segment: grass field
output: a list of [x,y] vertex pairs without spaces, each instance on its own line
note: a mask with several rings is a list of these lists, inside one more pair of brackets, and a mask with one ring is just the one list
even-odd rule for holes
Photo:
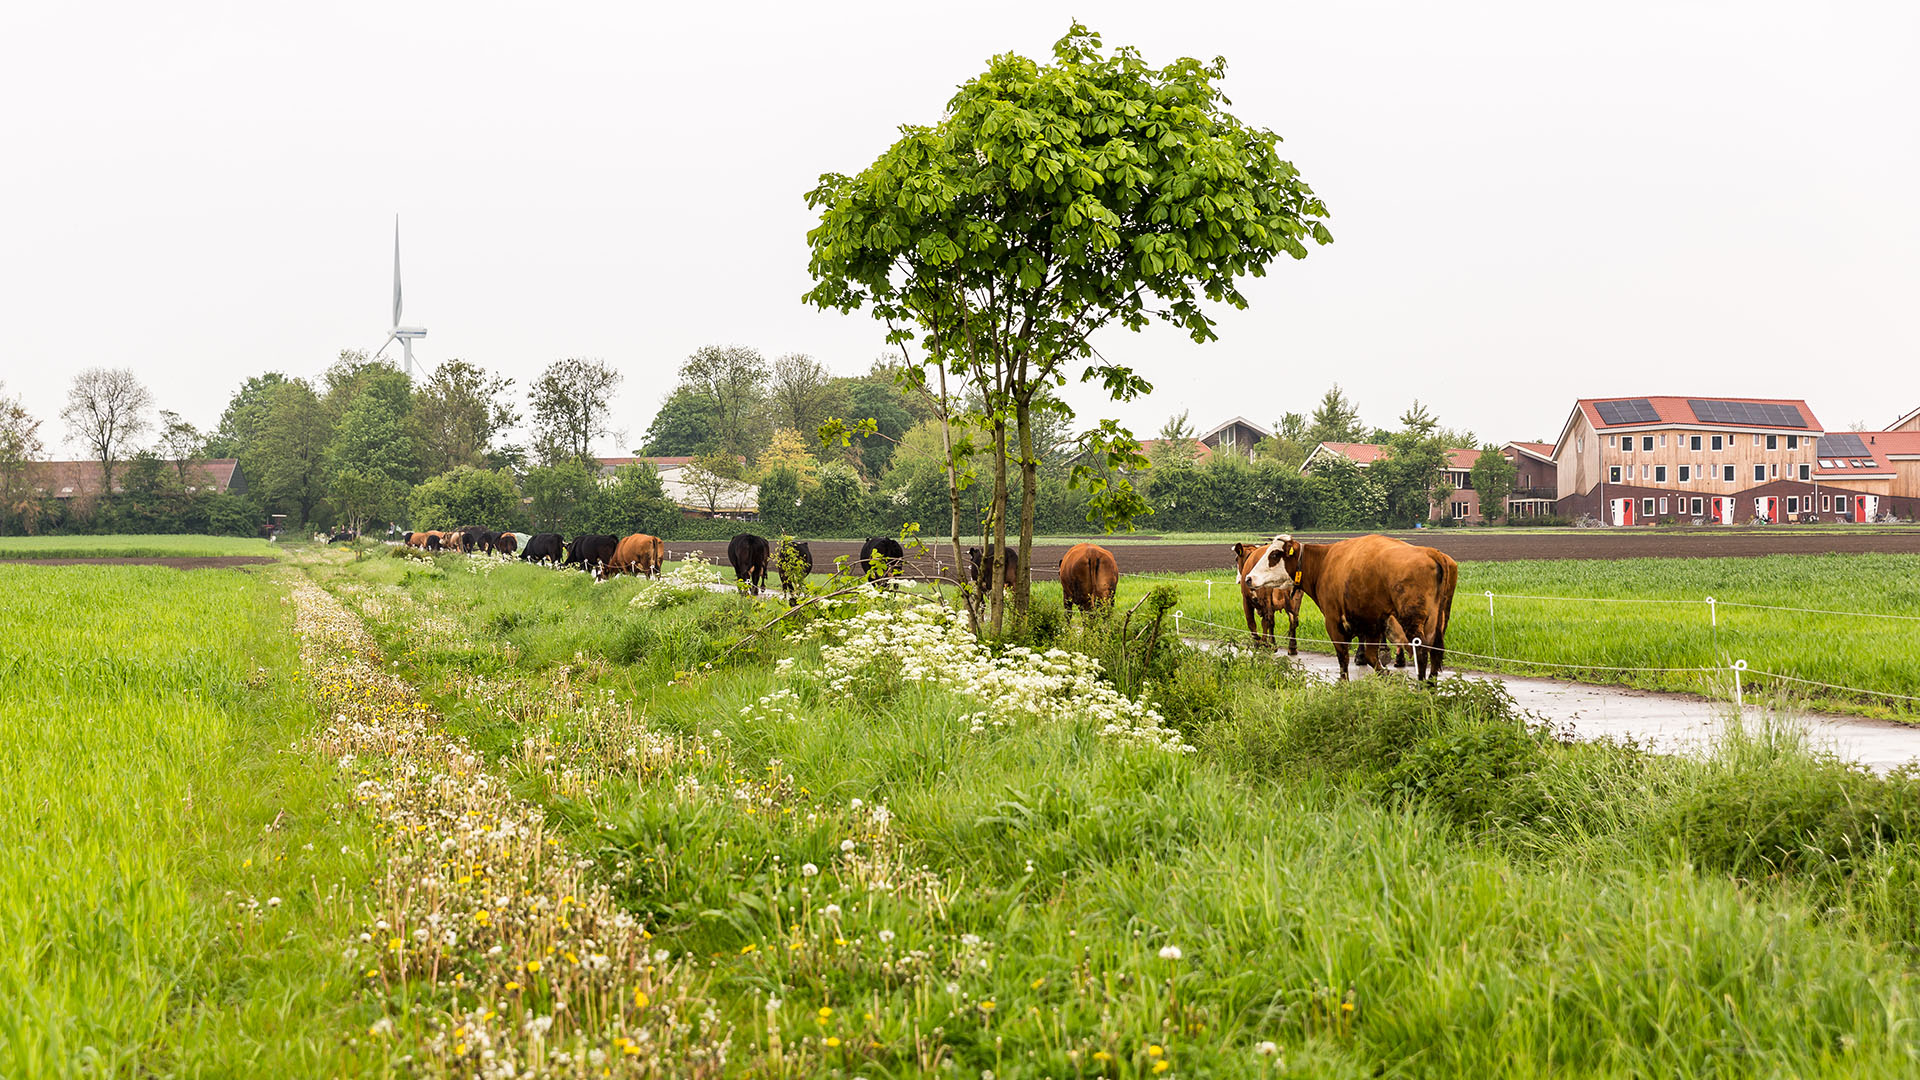
[[358,973],[342,953],[355,916],[339,885],[366,876],[366,831],[333,810],[345,792],[325,773],[285,751],[316,717],[300,686],[279,585],[251,574],[131,567],[0,567],[0,617],[9,629],[0,653],[0,823],[6,856],[0,867],[0,1076],[321,1075],[367,1062],[345,1052],[342,1031],[362,1027],[353,993]]
[[[702,592],[658,611],[633,607],[642,581],[600,584],[530,568],[376,558],[349,565],[327,552],[314,570],[367,618],[389,662],[576,847],[670,956],[699,958],[699,980],[680,985],[686,1007],[735,1032],[727,1075],[1302,1076],[1871,1075],[1905,1073],[1913,1063],[1916,817],[1910,781],[1880,782],[1809,753],[1787,733],[1731,738],[1707,761],[1664,759],[1609,745],[1561,746],[1516,726],[1495,694],[1468,687],[1432,696],[1380,681],[1318,688],[1260,662],[1182,653],[1173,693],[1192,707],[1170,718],[1200,750],[1184,755],[1110,738],[1094,716],[1035,718],[1007,699],[901,674],[949,663],[936,645],[846,657],[810,635],[730,646],[781,606]],[[537,1019],[551,998],[529,989],[512,1017]]]
[[190,535],[119,535],[0,537],[0,560],[17,558],[156,557],[275,555],[281,546],[262,539]]
[[[1914,643],[1920,640],[1920,555],[1825,555],[1693,560],[1652,559],[1462,563],[1447,641],[1461,668],[1552,675],[1584,681],[1725,695],[1731,691],[1726,665],[1743,658],[1751,669],[1892,694],[1920,696],[1920,663],[1915,662]],[[1173,583],[1195,635],[1244,640],[1245,618],[1230,572],[1204,574],[1123,576],[1119,601],[1130,603],[1155,583]],[[1749,674],[1746,687],[1802,693],[1813,706],[1871,715],[1920,715],[1920,702],[1809,687]],[[1300,615],[1301,648],[1327,652],[1325,621],[1310,600]],[[1709,668],[1713,671],[1612,671],[1607,668]],[[1491,614],[1485,592],[1495,593]]]

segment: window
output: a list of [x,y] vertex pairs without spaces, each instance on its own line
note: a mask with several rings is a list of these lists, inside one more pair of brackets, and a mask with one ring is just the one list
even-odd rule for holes
[[1802,481],[1810,481],[1811,467],[1810,463],[1800,463],[1798,466],[1798,479]]
[[1767,435],[1765,438],[1766,450],[1773,451],[1778,449],[1778,436],[1774,435]]
[[1762,464],[1756,464],[1754,467],[1754,480],[1762,482],[1766,480],[1766,466]]
[[1698,517],[1703,514],[1703,498],[1694,496],[1691,500],[1691,515]]
[[1666,496],[1659,499],[1659,514],[1666,515],[1669,511],[1669,500]]
[[1763,436],[1757,433],[1752,436],[1754,446],[1758,447],[1763,445]]
[[1641,449],[1644,451],[1651,451],[1654,447],[1654,437],[1650,435],[1642,436],[1642,442]]
[[1609,482],[1617,484],[1621,482],[1621,466],[1616,465],[1609,468]]
[[1622,440],[1622,449],[1623,453],[1631,453],[1634,449],[1634,441],[1632,437],[1628,436]]
[[1617,436],[1610,434],[1608,437],[1607,445],[1614,446],[1617,444]]
[[1646,464],[1642,464],[1640,467],[1640,479],[1645,480],[1649,477],[1650,466]]
[[1687,465],[1679,465],[1677,478],[1679,483],[1686,483],[1690,481],[1691,477],[1691,467]]
[[1728,464],[1723,467],[1723,478],[1724,482],[1729,483],[1735,482],[1735,465]]
[[1642,516],[1651,517],[1655,515],[1655,500],[1651,497],[1642,499]]
[[1835,467],[1831,459],[1819,459],[1819,464],[1821,468],[1826,469],[1834,468]]
[[1659,483],[1665,483],[1667,479],[1667,466],[1663,465],[1659,465],[1654,468],[1654,480]]
[[1583,453],[1584,451],[1584,434],[1576,436],[1576,451]]
[[1787,437],[1786,447],[1790,450],[1797,449],[1799,445],[1799,436],[1790,434]]
[[1717,451],[1723,450],[1724,446],[1724,436],[1715,433],[1711,438],[1712,450]]
[[1822,512],[1829,512],[1832,508],[1832,499],[1831,495],[1823,494],[1820,498],[1820,508]]
[[1694,434],[1689,437],[1689,449],[1693,451],[1700,451],[1702,448],[1702,436],[1698,434]]
[[1799,509],[1799,499],[1795,496],[1788,496],[1786,500],[1786,509],[1789,514],[1797,513]]
[[1769,479],[1778,479],[1779,473],[1779,467],[1777,463],[1769,465]]

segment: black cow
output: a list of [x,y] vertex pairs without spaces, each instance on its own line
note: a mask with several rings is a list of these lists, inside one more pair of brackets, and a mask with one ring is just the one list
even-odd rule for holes
[[599,579],[607,564],[612,560],[617,549],[619,538],[609,534],[579,534],[568,545],[567,565],[578,565]]
[[783,537],[780,542],[777,566],[783,588],[791,604],[796,601],[814,567],[809,543]]
[[899,541],[889,537],[869,537],[864,541],[859,559],[854,568],[855,572],[868,580],[889,578],[897,574],[904,556],[904,551]]
[[744,533],[735,536],[729,541],[728,557],[738,580],[747,582],[747,590],[750,595],[759,595],[766,579],[771,552],[769,542],[764,538],[754,534]]
[[[968,552],[970,571],[970,578],[982,593],[990,591],[990,582],[987,580],[982,549],[978,547],[969,547]],[[1017,568],[1015,564],[1015,552],[1002,549],[1000,563],[1004,586],[1009,589],[1014,588],[1017,581]]]
[[491,548],[495,554],[506,555],[515,555],[519,546],[515,534],[508,532],[493,534]]
[[341,530],[328,537],[328,544],[346,542],[351,542],[357,539],[357,534],[350,530]]
[[538,562],[560,563],[564,555],[562,537],[557,533],[542,533],[531,536],[520,556],[522,560]]
[[479,527],[467,527],[460,530],[461,542],[461,550],[469,554],[483,552],[487,547],[488,531]]

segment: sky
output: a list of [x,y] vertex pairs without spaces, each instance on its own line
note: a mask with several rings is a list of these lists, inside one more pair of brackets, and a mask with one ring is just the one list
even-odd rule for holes
[[807,308],[806,192],[822,172],[857,172],[887,148],[902,123],[935,123],[953,89],[1000,52],[1043,58],[1076,17],[1155,63],[1225,55],[1233,114],[1283,136],[1283,151],[1329,206],[1335,243],[1247,285],[1248,309],[1218,311],[1220,340],[1199,346],[1171,329],[1105,331],[1095,344],[1154,383],[1152,395],[1121,405],[1077,385],[1067,395],[1085,420],[1116,416],[1145,437],[1182,410],[1201,431],[1236,415],[1267,425],[1340,383],[1369,423],[1390,425],[1414,399],[1485,441],[1554,439],[1577,397],[1664,394],[1805,398],[1825,427],[1881,426],[1920,404],[1920,61],[1920,5],[1909,3],[1404,3],[820,5],[181,3],[0,4],[0,359],[0,393],[23,397],[55,451],[74,451],[57,416],[74,372],[95,365],[132,368],[165,407],[210,428],[243,378],[267,369],[315,377],[344,348],[378,348],[389,325],[394,219],[401,219],[407,322],[429,328],[417,359],[467,358],[527,386],[552,359],[598,357],[625,374],[604,454],[636,448],[684,356],[708,342],[810,354],[841,374],[862,372],[886,346],[872,319]]

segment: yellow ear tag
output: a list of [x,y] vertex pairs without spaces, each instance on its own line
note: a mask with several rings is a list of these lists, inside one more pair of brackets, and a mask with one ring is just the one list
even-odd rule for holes
[[1302,571],[1296,571],[1293,576],[1294,583],[1300,583],[1302,579]]

